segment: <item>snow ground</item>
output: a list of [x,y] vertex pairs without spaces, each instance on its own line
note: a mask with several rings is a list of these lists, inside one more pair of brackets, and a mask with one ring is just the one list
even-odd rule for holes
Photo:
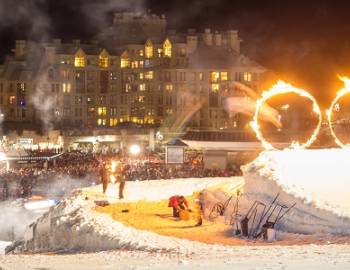
[[[231,191],[245,183],[244,190],[245,194],[241,204],[244,209],[256,199],[268,202],[280,191],[281,202],[289,205],[297,200],[297,206],[281,228],[294,232],[317,232],[317,245],[299,241],[297,245],[291,245],[294,237],[298,238],[297,234],[288,234],[289,244],[276,242],[270,245],[257,245],[247,241],[246,245],[238,246],[210,245],[172,237],[167,237],[125,226],[107,216],[93,211],[94,199],[106,199],[117,203],[117,185],[110,185],[107,197],[101,195],[101,186],[86,188],[52,208],[49,214],[38,221],[34,251],[81,252],[76,254],[8,255],[0,255],[0,269],[60,270],[65,269],[87,270],[94,269],[245,269],[350,269],[350,237],[345,237],[340,241],[329,233],[350,234],[349,212],[350,208],[348,192],[347,152],[333,150],[329,152],[320,150],[304,150],[299,152],[295,151],[269,152],[262,153],[257,159],[243,168],[244,177],[205,179],[186,179],[134,182],[127,183],[126,194],[127,201],[149,200],[154,201],[165,199],[174,194],[190,195],[195,191],[207,189],[212,201],[223,201]],[[217,184],[227,192],[211,190]],[[89,251],[99,251],[109,249],[118,250],[89,253],[83,253]],[[335,172],[330,175],[329,170]]]
[[245,246],[231,248],[226,251],[218,251],[214,248],[203,253],[186,255],[176,254],[152,253],[137,251],[114,251],[83,254],[61,255],[0,255],[0,267],[4,270],[111,270],[119,269],[134,270],[156,269],[157,270],[169,269],[190,270],[209,270],[213,269],[220,270],[232,269],[253,270],[313,269],[332,270],[337,269],[342,270],[346,270],[350,269],[350,245],[322,245],[288,246],[284,247],[278,246],[259,247]]

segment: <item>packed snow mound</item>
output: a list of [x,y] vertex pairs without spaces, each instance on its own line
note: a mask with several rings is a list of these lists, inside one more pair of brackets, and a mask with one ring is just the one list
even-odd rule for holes
[[256,160],[242,167],[245,182],[244,193],[246,198],[256,199],[267,202],[271,202],[278,192],[280,195],[278,201],[283,204],[290,205],[296,202],[297,204],[290,214],[285,217],[285,221],[282,226],[285,231],[300,233],[317,233],[350,234],[350,198],[349,194],[350,186],[350,151],[343,149],[324,149],[320,150],[298,150],[268,151],[262,152]]
[[[164,236],[151,232],[138,230],[134,228],[125,226],[120,222],[114,220],[108,215],[102,214],[94,211],[95,204],[95,200],[101,200],[101,186],[97,186],[76,191],[74,195],[69,198],[63,200],[57,205],[53,207],[45,214],[29,227],[25,234],[24,240],[24,244],[19,247],[17,251],[89,251],[97,251],[119,249],[150,251],[191,252],[191,250],[197,250],[205,245],[200,243],[187,240]],[[214,178],[158,180],[139,182],[127,182],[126,196],[130,195],[129,201],[145,200],[156,201],[167,198],[172,195],[177,194],[189,195],[196,191],[202,190],[219,183],[235,183],[235,178]],[[108,195],[104,199],[112,200],[116,197],[117,185],[110,185]]]

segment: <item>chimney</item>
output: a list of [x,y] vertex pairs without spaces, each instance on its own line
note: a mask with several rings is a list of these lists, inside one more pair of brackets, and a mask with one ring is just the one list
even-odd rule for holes
[[173,36],[176,34],[176,30],[174,29],[169,29],[168,31],[168,35]]
[[221,32],[220,34],[217,30],[214,35],[214,42],[215,46],[221,47],[222,45],[222,37]]
[[93,45],[96,45],[97,47],[98,43],[98,40],[94,39],[89,42]]
[[238,53],[240,53],[240,43],[241,41],[238,36],[238,31],[236,30],[228,30],[227,33],[227,39],[228,47],[233,50],[237,52]]
[[15,45],[15,59],[19,59],[23,58],[24,54],[25,56],[26,50],[26,46],[27,48],[26,44],[27,45],[25,40],[16,40]]
[[79,47],[80,45],[80,40],[78,39],[73,39],[72,42],[75,47]]
[[205,29],[203,36],[204,45],[205,43],[208,46],[212,46],[213,40],[213,36],[210,29],[206,28],[208,29]]
[[54,41],[53,42],[55,46],[57,46],[61,45],[61,39],[56,38],[52,40]]
[[196,29],[192,28],[188,28],[187,31],[188,34],[192,34],[192,35],[196,33]]
[[187,47],[186,51],[190,54],[194,52],[197,48],[198,44],[198,37],[194,35],[190,35],[186,37],[186,43]]

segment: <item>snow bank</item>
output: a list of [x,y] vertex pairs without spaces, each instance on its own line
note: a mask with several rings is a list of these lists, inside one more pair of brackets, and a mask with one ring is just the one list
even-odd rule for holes
[[246,198],[255,199],[267,202],[271,201],[276,194],[280,192],[279,202],[288,205],[297,202],[296,207],[285,218],[281,228],[288,232],[303,233],[317,233],[350,234],[350,198],[349,194],[350,186],[350,151],[342,149],[324,149],[320,150],[301,150],[267,151],[260,154],[258,158],[251,163],[242,167],[245,183],[244,189]]
[[7,241],[0,241],[0,255],[6,254],[5,253],[5,248],[11,244],[11,242]]
[[[116,249],[121,249],[151,251],[159,251],[190,252],[201,247],[206,246],[201,243],[159,235],[151,232],[138,230],[134,228],[124,226],[123,224],[114,220],[108,215],[102,214],[92,210],[95,206],[93,194],[101,194],[101,187],[93,187],[78,191],[73,196],[62,201],[56,206],[52,207],[50,211],[41,217],[29,227],[25,234],[24,245],[19,248],[19,251],[29,250],[32,251],[51,251],[55,250],[76,251],[96,251]],[[172,195],[177,194],[189,195],[198,190],[202,190],[219,183],[230,182],[234,182],[234,178],[204,178],[200,179],[181,179],[139,182],[137,183],[128,182],[126,196],[130,196],[128,201],[143,200],[158,200],[165,199]],[[109,200],[116,197],[117,185],[111,185],[108,195]]]

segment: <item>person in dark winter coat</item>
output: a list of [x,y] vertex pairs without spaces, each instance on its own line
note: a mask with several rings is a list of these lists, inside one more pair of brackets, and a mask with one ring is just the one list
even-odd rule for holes
[[108,165],[104,163],[102,164],[101,165],[99,171],[99,179],[101,183],[102,181],[103,192],[105,195],[108,186],[109,180],[109,178]]

